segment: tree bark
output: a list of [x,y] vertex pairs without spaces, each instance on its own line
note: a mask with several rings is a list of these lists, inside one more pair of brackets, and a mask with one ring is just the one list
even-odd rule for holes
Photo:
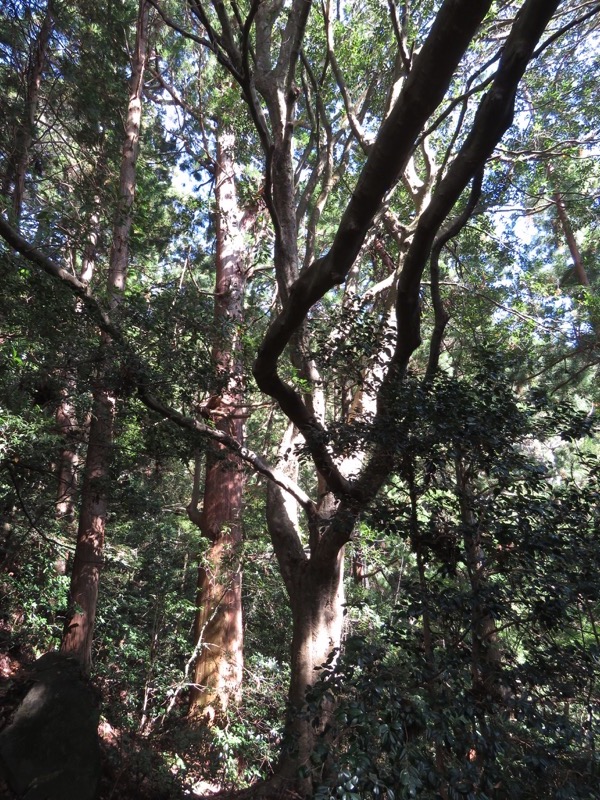
[[458,498],[463,535],[465,558],[472,596],[471,627],[471,670],[473,691],[485,704],[503,699],[504,691],[500,682],[501,676],[502,658],[495,621],[489,609],[485,598],[488,587],[488,574],[480,524],[473,507],[472,479],[469,469],[457,455],[456,462],[456,493]]
[[[60,651],[78,657],[86,673],[91,670],[92,646],[100,575],[103,559],[104,544],[116,402],[115,392],[107,383],[107,359],[112,337],[103,331],[98,356],[98,368],[93,395],[92,415],[84,473],[76,549],[73,564],[66,622]],[[114,310],[121,301],[125,287],[129,250],[129,234],[131,226],[135,193],[136,164],[139,146],[144,72],[147,58],[148,6],[145,0],[141,0],[138,14],[135,51],[133,56],[129,98],[120,171],[119,199],[115,216],[107,282],[110,309]]]
[[[353,514],[336,513],[334,497],[328,492],[319,508],[319,514],[310,522],[309,543],[310,556],[305,550],[300,539],[296,510],[279,487],[271,483],[267,488],[267,519],[269,531],[289,598],[292,615],[291,671],[288,710],[282,753],[274,784],[291,783],[309,795],[324,766],[312,764],[311,757],[317,738],[326,735],[327,725],[332,708],[324,703],[317,717],[309,718],[307,714],[307,692],[318,681],[323,665],[335,658],[341,646],[344,619],[343,548],[333,553],[321,552],[320,545],[324,534],[330,526],[345,526],[345,536],[349,538],[355,519]],[[297,466],[291,425],[280,449],[279,468],[293,475]]]
[[[240,556],[242,537],[241,518],[245,475],[240,461],[225,447],[214,444],[207,453],[203,508],[200,514],[194,496],[188,511],[191,520],[197,523],[210,546],[198,573],[197,612],[195,624],[195,647],[198,651],[190,702],[191,716],[202,714],[211,719],[227,709],[230,700],[240,700],[243,663],[243,643]],[[216,275],[214,316],[215,340],[213,351],[217,381],[216,392],[205,406],[205,411],[214,421],[216,427],[242,444],[244,433],[244,406],[239,327],[243,318],[243,296],[246,278],[246,259],[242,215],[238,205],[235,181],[235,140],[232,131],[220,130],[218,134],[215,183],[216,225]]]
[[[573,267],[562,277],[561,286],[573,281],[588,291],[593,290],[587,272],[583,256],[579,247],[571,222],[563,194],[557,186],[553,167],[550,163],[546,163],[546,172],[559,223],[565,238],[571,256]],[[590,308],[589,321],[596,338],[600,335],[600,316]]]
[[325,704],[318,719],[306,720],[306,693],[317,682],[323,665],[334,657],[341,647],[343,623],[343,550],[332,565],[318,565],[313,559],[308,559],[294,577],[290,597],[293,622],[293,635],[291,649],[291,679],[289,693],[290,708],[285,742],[280,767],[284,775],[297,773],[298,768],[313,771],[310,758],[317,738],[325,733],[331,709]]
[[76,438],[78,427],[74,408],[69,396],[69,386],[64,386],[61,391],[61,397],[56,414],[56,429],[63,441],[63,445],[59,453],[57,475],[57,491],[56,514],[58,520],[62,520],[69,524],[73,522],[75,515],[75,506],[77,482],[78,455]]
[[545,166],[553,203],[556,209],[558,219],[564,235],[573,263],[573,273],[578,284],[585,287],[590,287],[590,282],[585,267],[583,259],[572,227],[562,193],[556,185],[554,169],[548,161]]
[[42,77],[47,61],[48,46],[53,27],[52,0],[48,0],[45,15],[30,58],[27,73],[27,90],[25,100],[24,116],[16,132],[14,147],[5,172],[2,189],[2,194],[9,194],[12,185],[12,210],[17,226],[21,216],[25,187],[25,182],[31,147],[34,139],[36,118]]
[[78,525],[77,541],[72,570],[66,623],[60,651],[78,658],[88,674],[91,668],[93,635],[96,613],[99,581],[103,558],[105,527],[108,502],[109,472],[114,424],[115,396],[100,385],[94,390],[93,407],[85,465]]
[[[75,409],[71,399],[71,393],[76,389],[76,376],[68,365],[63,376],[64,383],[60,393],[60,399],[56,414],[56,429],[63,442],[58,455],[56,516],[70,532],[75,520],[79,465],[80,461],[79,447],[82,439],[89,435],[89,425],[87,424],[80,428]],[[92,279],[97,255],[99,212],[99,199],[96,197],[96,207],[89,217],[89,232],[81,261],[79,276],[80,281],[87,286]],[[67,556],[57,559],[57,569],[62,575],[67,573]],[[69,357],[65,356],[66,363],[69,364]],[[81,308],[80,300],[75,302]]]

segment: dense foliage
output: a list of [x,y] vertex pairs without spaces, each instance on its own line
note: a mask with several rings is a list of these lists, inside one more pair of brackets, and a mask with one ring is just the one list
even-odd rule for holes
[[[7,698],[19,667],[66,642],[84,505],[98,498],[100,584],[93,633],[91,678],[101,697],[104,766],[101,796],[154,798],[241,788],[275,776],[293,791],[320,798],[590,800],[598,796],[600,717],[600,463],[598,459],[599,213],[598,6],[591,2],[266,2],[9,0],[0,8],[0,280],[0,669]],[[232,581],[240,588],[243,620],[243,686],[225,686],[232,700],[194,714],[194,666],[212,643],[204,640],[207,575],[224,597]],[[229,492],[238,476],[242,502],[211,539],[203,509],[215,501],[211,469]],[[105,469],[94,478],[90,457],[100,398],[110,398],[112,411],[101,447]],[[124,178],[136,65],[141,71],[141,119],[128,181]],[[119,242],[127,243],[123,287],[114,283]],[[208,620],[234,617],[232,606],[218,600]]]
[[[506,376],[487,363],[475,381],[443,380],[421,393],[419,418],[425,421],[404,456],[413,492],[391,491],[368,522],[382,543],[409,528],[412,544],[393,579],[397,584],[395,603],[346,641],[343,655],[326,670],[312,697],[313,711],[335,699],[332,735],[315,753],[323,759],[335,755],[334,781],[323,784],[317,796],[330,797],[435,797],[445,788],[448,797],[507,798],[594,798],[596,705],[594,698],[599,644],[595,605],[598,564],[598,457],[589,450],[589,420],[563,404],[558,407],[540,395],[516,403],[506,388]],[[468,633],[482,607],[493,621],[494,631],[487,642],[491,679],[473,683],[473,654]],[[457,483],[457,471],[468,472],[471,518],[461,513],[463,486]],[[473,564],[471,545],[476,537],[479,551]],[[548,434],[560,440],[548,447]]]

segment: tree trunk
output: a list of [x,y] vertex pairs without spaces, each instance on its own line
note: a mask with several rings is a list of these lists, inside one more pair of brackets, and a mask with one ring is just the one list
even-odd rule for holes
[[239,561],[242,532],[240,515],[241,511],[244,477],[240,464],[222,450],[216,448],[209,454],[204,487],[204,506],[201,516],[201,532],[211,543],[203,564],[199,565],[198,576],[197,607],[194,635],[198,656],[195,664],[190,709],[192,715],[204,714],[211,720],[220,712],[226,710],[230,699],[239,699],[242,679],[243,657],[242,609],[241,600],[241,575]]
[[[56,516],[70,532],[75,519],[79,460],[79,442],[88,432],[80,429],[75,409],[70,396],[76,387],[76,376],[69,366],[63,376],[64,384],[61,390],[59,403],[56,413],[56,429],[63,442],[58,454]],[[97,253],[99,214],[99,199],[97,198],[96,208],[90,216],[89,223],[90,229],[82,258],[79,279],[88,286],[93,276]],[[60,556],[56,562],[56,570],[63,575],[67,572],[67,556]],[[71,261],[75,268],[75,253]],[[68,363],[69,359],[66,355],[64,360]],[[76,301],[81,307],[80,301]]]
[[[334,659],[341,645],[344,614],[344,594],[343,579],[344,547],[325,552],[322,547],[331,525],[339,524],[330,492],[325,493],[311,532],[309,558],[300,539],[296,509],[279,487],[269,483],[267,490],[267,519],[269,531],[290,601],[292,617],[291,671],[288,710],[282,753],[272,788],[278,791],[282,783],[290,784],[309,796],[327,764],[314,764],[310,757],[317,739],[326,735],[328,719],[332,710],[327,704],[321,704],[317,715],[307,715],[307,693],[319,678],[322,666]],[[280,447],[279,468],[292,477],[297,470],[297,455],[294,449],[293,425],[289,427]],[[348,540],[355,517],[350,513],[345,528]]]
[[341,645],[343,622],[343,551],[340,551],[334,564],[320,565],[312,559],[306,561],[293,577],[292,590],[290,594],[293,623],[293,630],[291,650],[291,673],[289,695],[289,714],[280,768],[283,777],[295,778],[299,770],[307,773],[307,788],[311,788],[319,777],[314,771],[320,771],[322,765],[313,765],[310,759],[316,740],[325,734],[331,709],[326,705],[321,707],[319,718],[309,718],[306,713],[306,693],[317,682],[323,665],[334,657]]
[[554,170],[551,164],[547,161],[546,166],[546,173],[552,195],[552,200],[555,206],[559,222],[566,240],[573,263],[572,271],[577,282],[582,286],[589,287],[590,284],[583,260],[569,217],[562,193],[556,186]]
[[72,571],[66,624],[61,647],[62,652],[75,656],[81,661],[86,672],[90,672],[93,633],[95,620],[100,572],[102,566],[108,497],[109,472],[114,422],[115,396],[103,389],[97,389],[94,393],[93,410],[89,434],[78,526],[77,541]]
[[63,441],[63,445],[59,453],[57,476],[57,490],[56,513],[57,519],[69,524],[74,521],[75,511],[75,498],[77,483],[78,456],[76,438],[78,427],[75,411],[69,397],[69,386],[61,389],[61,397],[56,414],[56,429]]
[[[57,484],[57,492],[55,510],[57,520],[68,534],[72,533],[74,527],[79,458],[77,441],[79,428],[74,408],[69,396],[70,390],[73,384],[72,375],[68,374],[67,386],[62,386],[59,403],[56,413],[56,430],[62,441],[58,456],[58,461],[56,470]],[[55,569],[58,575],[66,575],[68,568],[68,552],[64,551],[56,556]]]
[[[590,291],[591,285],[586,269],[584,259],[573,230],[563,195],[555,185],[555,175],[551,164],[546,163],[546,171],[552,194],[552,199],[555,206],[560,226],[562,230],[574,265],[561,279],[561,286],[573,281]],[[594,311],[595,306],[591,305],[590,309],[589,322],[596,336],[600,335],[600,315]]]
[[456,487],[459,503],[468,576],[472,595],[471,628],[471,667],[473,691],[486,704],[492,701],[502,701],[504,694],[504,688],[501,683],[502,654],[499,644],[496,623],[489,609],[485,598],[488,585],[488,570],[482,540],[482,533],[480,523],[473,509],[473,497],[469,470],[457,456],[456,463]]
[[[99,352],[97,380],[93,395],[92,414],[84,474],[77,540],[72,572],[67,615],[61,650],[78,658],[87,673],[91,667],[91,655],[100,573],[103,557],[106,518],[108,502],[109,472],[113,439],[116,399],[106,380],[107,352],[110,345],[110,336],[103,334]],[[113,242],[110,255],[107,284],[110,308],[115,309],[121,301],[125,286],[128,260],[129,240],[135,191],[136,164],[139,144],[143,79],[147,56],[148,8],[145,0],[141,0],[138,15],[135,52],[133,57],[128,109],[125,127],[126,135],[123,147],[120,172],[119,199],[113,229]]]
[[197,603],[198,607],[194,632],[199,651],[194,671],[193,686],[190,703],[190,712],[193,716],[202,714],[212,721],[219,713],[226,710],[230,700],[240,700],[243,663],[243,639],[241,605],[241,573],[239,567],[239,543],[231,534],[223,534],[211,547],[206,558],[207,564],[199,568]]
[[48,46],[53,25],[52,8],[52,1],[48,0],[45,15],[30,58],[27,73],[27,89],[23,119],[17,129],[13,149],[3,179],[2,194],[9,194],[12,185],[13,202],[12,209],[17,225],[20,219],[24,195],[26,174],[32,142],[34,138],[36,117],[42,76],[47,60]]
[[[244,472],[240,462],[221,446],[213,445],[207,455],[203,508],[200,513],[195,496],[187,512],[211,544],[198,573],[197,612],[195,624],[195,647],[198,653],[190,702],[190,715],[204,714],[211,719],[227,708],[230,699],[239,700],[242,680],[243,648],[241,581],[239,554],[242,538],[241,516],[244,484]],[[239,334],[239,326],[243,317],[243,296],[245,284],[246,253],[243,232],[243,220],[238,206],[234,174],[235,139],[231,132],[220,130],[218,134],[215,191],[217,230],[216,242],[215,337],[213,356],[216,368],[218,389],[205,406],[206,414],[213,419],[217,428],[227,433],[241,443],[244,435],[244,406]],[[195,479],[197,487],[199,465],[197,461]]]

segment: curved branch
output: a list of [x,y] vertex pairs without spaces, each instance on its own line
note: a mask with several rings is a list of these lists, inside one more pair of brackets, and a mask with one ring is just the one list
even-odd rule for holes
[[275,71],[284,81],[285,90],[289,91],[293,86],[296,67],[300,56],[301,45],[308,20],[309,14],[313,0],[293,0],[292,6],[289,10],[287,22],[282,36],[279,54]]
[[425,381],[432,380],[438,368],[441,345],[445,329],[450,317],[445,308],[441,296],[439,278],[440,274],[439,265],[439,257],[444,246],[461,231],[473,214],[481,193],[484,171],[482,167],[473,179],[470,195],[467,204],[462,212],[451,224],[446,230],[437,237],[432,248],[430,260],[431,285],[430,289],[434,311],[435,322],[430,344],[428,364],[425,375]]
[[227,14],[221,2],[213,2],[221,27],[221,35],[212,25],[200,0],[188,0],[188,5],[192,13],[198,20],[207,33],[210,44],[210,48],[215,54],[219,60],[239,82],[241,75],[240,67],[241,59],[239,51],[234,41]]
[[297,330],[301,327],[310,308],[335,286],[344,283],[385,196],[396,184],[405,167],[419,133],[447,91],[456,68],[491,4],[491,0],[445,0],[440,11],[390,114],[382,126],[361,173],[352,197],[342,218],[329,253],[302,271],[290,290],[286,304],[267,331],[255,362],[253,372],[259,388],[276,399],[283,411],[297,426],[305,437],[315,463],[333,491],[345,494],[352,488],[339,472],[327,450],[327,438],[323,429],[310,413],[299,394],[279,377],[277,369],[279,358]]
[[470,131],[458,153],[436,190],[428,207],[420,218],[413,240],[409,248],[399,283],[397,304],[398,338],[394,360],[395,366],[401,373],[405,368],[411,355],[420,343],[419,290],[421,277],[438,231],[469,182],[481,170],[513,120],[516,89],[534,52],[534,48],[561,0],[527,0],[517,16],[506,42],[497,71],[489,91],[482,98]]
[[331,65],[334,77],[342,98],[347,119],[351,129],[355,137],[364,153],[368,155],[369,145],[360,120],[355,110],[354,105],[350,97],[347,86],[335,55],[333,36],[333,30],[330,18],[326,8],[324,6],[323,11],[326,32],[327,50],[327,56],[328,60]]
[[[421,216],[406,257],[399,281],[396,307],[397,327],[396,348],[387,373],[381,385],[378,398],[378,418],[383,422],[389,412],[389,404],[398,383],[402,378],[412,354],[420,344],[420,287],[421,277],[440,228],[467,185],[484,167],[499,140],[512,123],[516,90],[534,51],[535,46],[561,0],[526,0],[515,20],[505,45],[498,68],[491,87],[481,101],[470,132],[444,178],[440,182],[428,207]],[[375,495],[393,468],[387,447],[381,443],[376,448],[354,489],[366,502]]]

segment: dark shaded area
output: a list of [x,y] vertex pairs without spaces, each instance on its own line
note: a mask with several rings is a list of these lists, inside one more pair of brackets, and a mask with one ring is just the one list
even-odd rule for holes
[[91,800],[96,796],[100,772],[100,754],[97,734],[99,711],[96,695],[83,676],[78,661],[55,652],[44,655],[21,673],[4,700],[16,708],[11,720],[0,734],[0,766],[8,786],[19,797],[29,800]]

